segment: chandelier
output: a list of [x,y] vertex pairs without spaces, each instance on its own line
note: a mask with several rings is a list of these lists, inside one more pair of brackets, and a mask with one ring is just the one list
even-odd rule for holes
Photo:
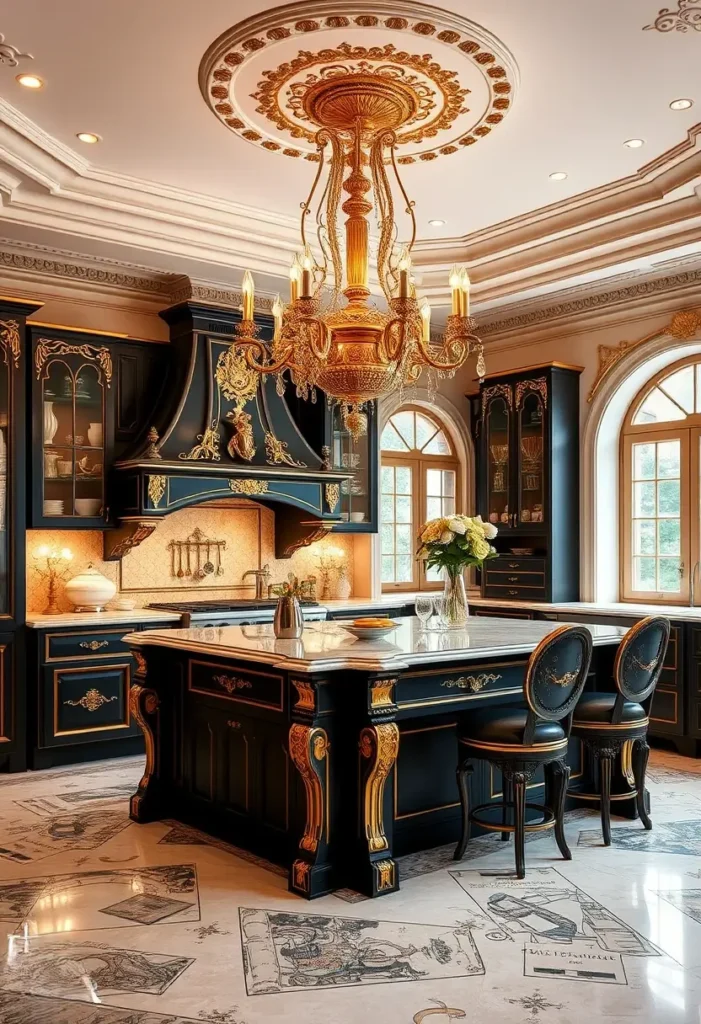
[[[472,351],[477,352],[477,371],[480,378],[486,373],[481,340],[474,334],[475,322],[469,314],[469,280],[466,269],[453,268],[450,278],[452,309],[440,341],[431,338],[429,301],[417,299],[411,275],[411,253],[416,233],[414,210],[401,181],[395,156],[396,130],[419,112],[419,97],[409,85],[395,78],[354,72],[332,74],[309,87],[302,100],[307,118],[319,128],[316,134],[318,169],[309,197],[302,205],[301,230],[302,254],[295,257],[290,272],[290,301],[284,308],[277,298],[273,306],[275,327],[273,340],[268,345],[259,340],[253,319],[254,285],[249,270],[243,277],[243,319],[237,326],[235,346],[243,349],[249,366],[262,374],[277,374],[277,391],[283,393],[288,372],[299,397],[315,400],[317,388],[342,405],[345,425],[356,436],[363,432],[368,419],[362,411],[366,403],[416,385],[425,369],[429,393],[435,392],[438,378],[454,375]],[[388,304],[385,311],[370,302],[370,215],[374,209],[377,226],[377,275]],[[394,175],[411,227],[410,242],[400,247],[389,170]],[[320,194],[315,213],[319,257],[313,255],[307,239],[307,225],[318,189]],[[345,269],[339,234],[339,208],[345,215]]]

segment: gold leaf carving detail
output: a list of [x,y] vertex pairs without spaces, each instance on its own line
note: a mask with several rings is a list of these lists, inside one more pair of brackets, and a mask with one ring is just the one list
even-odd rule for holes
[[229,487],[232,492],[250,496],[268,493],[268,481],[242,478],[229,479]]
[[106,697],[95,688],[91,688],[78,700],[69,700],[63,701],[64,705],[75,706],[80,706],[89,712],[93,712],[97,710],[105,704],[113,702],[117,700],[117,696]]
[[547,381],[545,377],[518,382],[516,386],[516,397],[515,402],[517,410],[520,409],[524,396],[529,392],[536,392],[540,394],[545,407],[547,407]]
[[297,691],[298,696],[295,705],[295,709],[309,711],[315,711],[315,689],[308,681],[292,679],[292,683]]
[[196,436],[199,443],[194,446],[189,453],[180,453],[178,457],[182,460],[194,461],[205,460],[220,461],[220,456],[219,449],[220,439],[216,427],[216,421],[202,434]]
[[149,476],[148,480],[147,493],[155,509],[158,508],[160,502],[166,490],[167,480],[166,476],[160,475]]
[[0,345],[2,348],[4,361],[6,365],[11,365],[9,359],[10,355],[15,369],[19,367],[20,349],[20,338],[18,321],[14,320],[0,320]]
[[97,364],[100,370],[99,379],[104,379],[106,386],[110,387],[113,370],[111,356],[108,347],[87,344],[77,345],[55,340],[40,338],[37,344],[34,357],[37,376],[39,378],[45,363],[50,357],[75,354]]
[[218,683],[230,695],[237,690],[246,689],[252,689],[252,684],[249,680],[239,677],[222,674],[212,676],[214,682]]
[[455,679],[444,680],[440,685],[448,689],[455,688],[475,692],[479,692],[489,684],[497,681],[503,677],[499,674],[487,673],[481,673],[477,675],[461,676]]
[[383,797],[387,778],[395,763],[399,748],[399,731],[396,723],[385,723],[362,729],[360,737],[360,753],[371,762],[364,784],[363,807],[364,827],[369,853],[387,850],[389,845],[384,829]]
[[272,433],[266,431],[265,438],[265,443],[266,457],[268,464],[275,465],[283,464],[298,468],[306,468],[306,464],[295,460],[287,451],[288,444],[280,440]]
[[330,483],[325,485],[325,496],[327,505],[329,512],[333,513],[337,507],[340,497],[340,486],[336,483]]

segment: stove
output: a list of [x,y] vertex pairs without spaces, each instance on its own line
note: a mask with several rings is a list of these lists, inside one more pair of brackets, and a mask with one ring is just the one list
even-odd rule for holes
[[[156,602],[148,604],[150,609],[179,613],[181,617],[180,625],[186,628],[191,625],[202,626],[211,626],[231,624],[247,625],[272,622],[277,602],[276,598],[258,600],[243,599],[211,601]],[[301,602],[303,616],[306,621],[317,621],[326,619],[326,610],[319,606],[318,602],[305,600]]]

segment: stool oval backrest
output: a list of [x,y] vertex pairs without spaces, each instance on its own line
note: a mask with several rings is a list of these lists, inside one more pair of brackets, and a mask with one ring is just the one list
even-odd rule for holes
[[632,626],[619,645],[614,667],[614,680],[620,695],[627,700],[641,703],[653,694],[662,670],[669,640],[671,627],[669,619],[663,616],[650,616]]
[[531,655],[526,670],[524,685],[524,696],[532,713],[536,718],[551,721],[559,721],[571,714],[585,685],[591,661],[593,644],[591,631],[582,625],[565,625],[556,629],[543,639]]

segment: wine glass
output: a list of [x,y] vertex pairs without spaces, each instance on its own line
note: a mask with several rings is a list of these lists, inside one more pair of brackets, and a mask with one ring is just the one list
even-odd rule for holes
[[433,597],[425,595],[418,595],[415,600],[415,612],[421,623],[423,629],[425,630],[434,610]]

